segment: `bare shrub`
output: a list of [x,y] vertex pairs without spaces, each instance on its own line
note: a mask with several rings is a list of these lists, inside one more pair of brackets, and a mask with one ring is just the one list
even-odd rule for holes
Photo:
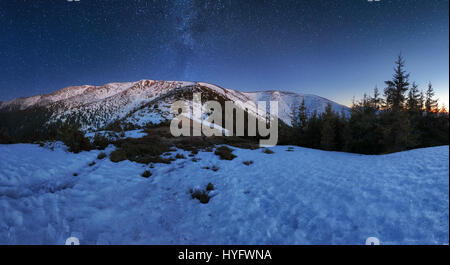
[[226,146],[221,146],[215,150],[214,154],[219,156],[221,160],[231,160],[235,158],[237,156],[232,153],[233,150],[229,148]]

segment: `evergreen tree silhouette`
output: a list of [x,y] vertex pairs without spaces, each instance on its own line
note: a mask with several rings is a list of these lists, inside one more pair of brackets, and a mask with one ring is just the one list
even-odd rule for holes
[[407,109],[411,111],[418,111],[421,109],[421,105],[420,98],[421,97],[417,84],[414,82],[413,82],[408,94],[407,101],[406,106],[407,104]]
[[394,111],[399,111],[404,107],[405,97],[405,92],[408,91],[409,85],[409,81],[408,83],[409,76],[404,69],[404,62],[403,58],[400,54],[397,60],[395,63],[393,79],[384,82],[387,86],[384,91],[386,99],[386,108],[391,109]]
[[434,99],[434,97],[435,93],[433,88],[431,82],[429,82],[428,87],[426,92],[425,107],[426,112],[429,113],[436,112],[438,109],[438,105],[437,100]]

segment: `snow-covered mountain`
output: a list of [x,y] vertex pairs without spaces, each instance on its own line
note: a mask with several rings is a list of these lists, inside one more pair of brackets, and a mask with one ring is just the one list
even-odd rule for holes
[[67,87],[47,95],[41,95],[25,98],[20,98],[0,103],[0,111],[25,110],[35,107],[43,107],[52,111],[51,120],[65,120],[75,117],[79,118],[84,128],[90,130],[96,130],[118,120],[142,126],[150,122],[156,124],[171,119],[170,108],[171,104],[177,100],[183,100],[192,101],[192,92],[202,92],[202,100],[233,101],[238,107],[247,110],[249,114],[257,115],[255,101],[278,101],[279,118],[290,126],[292,120],[293,112],[304,99],[308,113],[323,112],[327,104],[331,104],[334,111],[339,112],[348,112],[349,108],[319,96],[280,91],[242,92],[207,83],[199,82],[171,81],[141,80],[136,82],[118,83],[111,83],[100,86],[91,86],[87,85]]

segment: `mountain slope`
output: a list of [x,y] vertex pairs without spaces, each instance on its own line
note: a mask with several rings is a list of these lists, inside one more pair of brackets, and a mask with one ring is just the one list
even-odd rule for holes
[[76,86],[64,88],[48,95],[41,95],[25,98],[19,98],[6,102],[0,103],[0,111],[21,111],[38,107],[50,110],[52,114],[49,122],[79,119],[84,128],[91,131],[100,129],[117,120],[123,120],[129,123],[142,126],[149,122],[158,123],[171,119],[170,108],[171,104],[177,100],[185,100],[192,101],[192,92],[201,92],[203,101],[220,99],[234,102],[238,107],[245,109],[251,114],[257,116],[257,111],[254,102],[276,100],[279,104],[279,118],[290,126],[292,120],[293,110],[297,108],[304,99],[309,114],[315,111],[319,113],[323,112],[327,104],[331,104],[334,111],[339,112],[343,111],[348,113],[349,108],[321,97],[280,91],[242,92],[206,83],[198,82],[169,81],[141,80],[136,82],[120,83],[111,83],[100,86]]

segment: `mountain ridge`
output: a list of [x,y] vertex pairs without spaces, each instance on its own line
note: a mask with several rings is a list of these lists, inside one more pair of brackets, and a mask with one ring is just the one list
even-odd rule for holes
[[51,110],[53,114],[50,121],[59,119],[64,120],[78,116],[82,117],[82,123],[84,128],[92,131],[104,127],[109,123],[125,118],[129,122],[142,126],[149,122],[154,124],[170,120],[172,116],[170,112],[170,104],[177,100],[183,100],[192,101],[192,92],[201,92],[206,100],[231,100],[239,107],[257,116],[256,101],[266,101],[275,100],[279,102],[279,108],[278,117],[287,124],[291,126],[294,111],[304,99],[309,116],[314,112],[322,113],[327,105],[331,104],[334,111],[348,113],[350,108],[319,96],[310,94],[303,94],[287,91],[274,90],[247,92],[225,88],[218,85],[203,82],[185,81],[170,81],[143,79],[135,82],[113,82],[98,86],[85,85],[79,86],[69,86],[50,93],[15,99],[0,103],[0,111],[25,110],[35,107],[43,107]]

